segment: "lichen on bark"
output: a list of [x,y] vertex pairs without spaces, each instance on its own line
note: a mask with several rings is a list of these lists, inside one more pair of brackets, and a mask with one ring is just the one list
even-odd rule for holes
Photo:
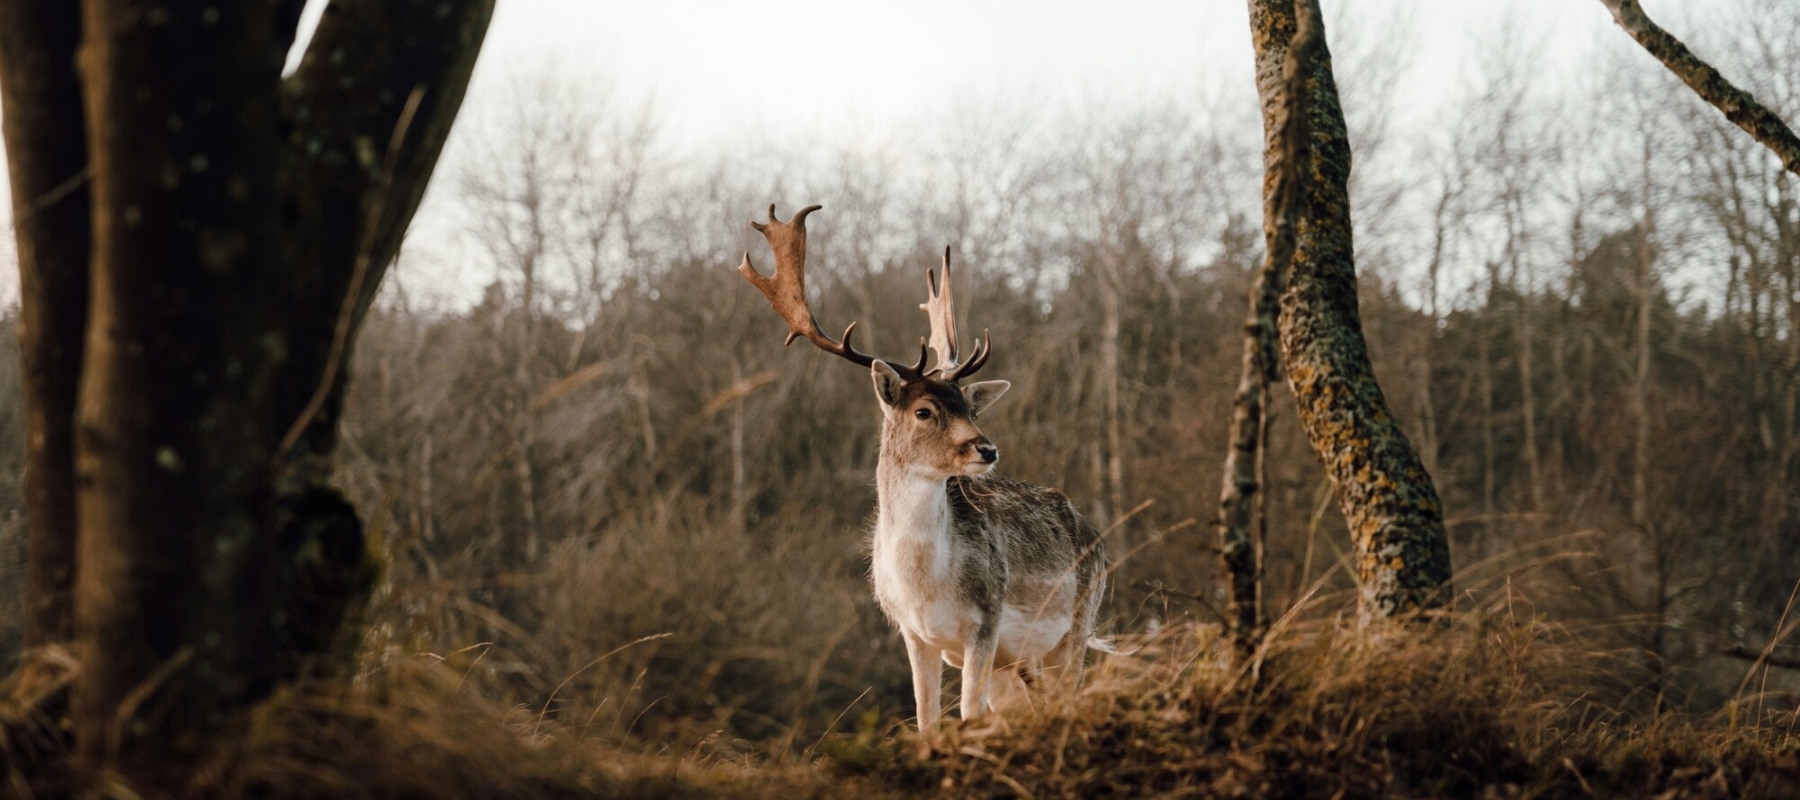
[[1651,20],[1636,0],[1601,0],[1619,25],[1651,55],[1656,58],[1707,102],[1713,105],[1731,121],[1776,155],[1789,172],[1800,175],[1800,139],[1778,116],[1756,100],[1752,94],[1736,87],[1716,69],[1693,53],[1684,43]]
[[1374,375],[1359,320],[1348,185],[1351,152],[1316,0],[1249,0],[1257,85],[1265,126],[1265,202],[1277,190],[1283,147],[1279,114],[1285,98],[1283,67],[1298,29],[1297,5],[1309,17],[1318,39],[1306,61],[1303,99],[1308,148],[1301,167],[1303,191],[1297,217],[1295,249],[1281,301],[1280,339],[1289,385],[1296,399],[1299,418],[1334,487],[1335,496],[1350,528],[1360,587],[1360,606],[1364,618],[1383,617],[1442,604],[1450,581],[1450,561],[1439,496],[1418,455],[1393,418]]

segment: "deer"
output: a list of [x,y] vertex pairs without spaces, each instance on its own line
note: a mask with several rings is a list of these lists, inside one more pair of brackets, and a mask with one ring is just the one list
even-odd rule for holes
[[[877,506],[871,539],[871,580],[878,605],[903,638],[910,663],[919,731],[935,733],[942,713],[943,664],[961,670],[960,716],[966,723],[988,712],[990,683],[997,670],[1013,669],[1029,688],[1048,676],[1079,685],[1088,649],[1118,652],[1093,632],[1106,586],[1108,559],[1101,536],[1062,492],[992,475],[1001,451],[977,426],[977,421],[1011,386],[1004,379],[962,383],[983,368],[992,352],[992,332],[986,331],[962,361],[953,313],[950,248],[945,247],[941,283],[933,270],[926,273],[929,340],[921,337],[919,359],[911,366],[866,355],[853,347],[854,321],[836,341],[821,331],[805,295],[806,218],[823,207],[810,204],[783,223],[770,204],[767,222],[750,224],[766,238],[775,260],[775,273],[764,278],[745,253],[737,270],[766,297],[789,328],[783,347],[802,337],[819,349],[868,369],[883,417],[876,474]],[[927,350],[936,351],[935,365],[926,370]]]

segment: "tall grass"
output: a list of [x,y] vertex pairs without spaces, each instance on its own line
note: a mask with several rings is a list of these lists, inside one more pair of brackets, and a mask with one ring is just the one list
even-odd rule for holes
[[[994,714],[972,724],[948,721],[941,735],[925,742],[890,708],[851,705],[827,728],[777,703],[759,706],[740,695],[761,683],[774,698],[830,691],[804,655],[739,655],[766,672],[725,678],[723,668],[695,670],[668,654],[683,643],[717,652],[713,666],[735,658],[674,586],[645,592],[694,614],[683,636],[628,641],[557,678],[551,702],[523,704],[488,643],[440,654],[413,653],[392,642],[369,656],[359,677],[291,686],[260,706],[246,735],[225,745],[194,775],[191,796],[280,798],[897,797],[1122,797],[1783,798],[1800,793],[1800,734],[1793,705],[1746,694],[1732,713],[1645,712],[1615,693],[1610,653],[1593,649],[1595,634],[1548,622],[1516,601],[1360,629],[1345,621],[1348,597],[1329,596],[1279,621],[1253,656],[1240,659],[1214,626],[1184,625],[1128,636],[1134,655],[1100,657],[1081,686],[1006,691]],[[70,663],[33,688],[13,678],[0,711],[0,751],[11,796],[44,796],[58,788],[30,769],[55,758],[55,734],[40,727],[28,700],[53,695]],[[768,736],[756,740],[705,731],[704,714],[685,726],[636,724],[655,701],[717,715],[755,713],[768,720]],[[773,623],[754,634],[776,640],[792,630]],[[765,593],[743,588],[746,601],[772,602]],[[615,574],[569,576],[569,586]]]

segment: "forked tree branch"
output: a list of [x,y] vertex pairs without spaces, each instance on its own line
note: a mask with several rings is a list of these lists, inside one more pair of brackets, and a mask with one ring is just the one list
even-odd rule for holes
[[[298,69],[281,81],[280,96],[285,137],[280,170],[284,274],[288,275],[287,303],[298,308],[340,308],[348,295],[353,304],[347,341],[351,343],[414,214],[458,112],[494,7],[494,0],[333,0],[323,13]],[[306,411],[331,357],[338,316],[291,314],[285,334],[289,357],[277,386],[276,417],[285,421],[305,415],[311,418],[299,440],[286,449],[287,476],[304,483],[327,471],[342,403],[343,374],[326,380],[334,387],[315,411]],[[411,117],[396,159],[383,159],[383,148],[404,113]],[[279,36],[292,36],[290,16],[278,16]],[[407,112],[408,99],[418,86],[425,90],[414,111]]]
[[1773,152],[1788,171],[1800,176],[1800,138],[1775,114],[1756,100],[1753,95],[1736,87],[1717,70],[1696,55],[1678,39],[1650,19],[1636,0],[1599,0],[1610,11],[1619,26],[1707,102],[1719,109],[1727,118]]

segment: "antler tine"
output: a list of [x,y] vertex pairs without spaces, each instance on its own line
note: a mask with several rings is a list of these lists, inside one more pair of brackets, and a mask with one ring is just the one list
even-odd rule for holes
[[[768,241],[776,262],[774,275],[765,277],[754,268],[747,251],[737,270],[768,299],[773,309],[788,323],[789,332],[783,346],[803,337],[820,349],[865,367],[871,366],[875,358],[855,350],[850,341],[857,323],[853,322],[845,329],[842,340],[833,340],[821,332],[806,300],[804,279],[805,259],[805,217],[823,206],[813,205],[800,209],[789,222],[782,222],[775,216],[775,204],[770,204],[767,223],[751,223]],[[916,367],[908,377],[918,377]]]
[[975,351],[970,360],[958,367],[944,379],[948,381],[955,382],[973,375],[985,365],[991,353],[991,331],[984,329],[982,338],[976,344]]
[[928,269],[927,276],[928,301],[919,307],[928,313],[930,320],[930,340],[929,347],[937,352],[937,363],[932,370],[947,374],[953,372],[958,366],[958,345],[954,317],[951,268],[951,248],[946,245],[942,264],[943,280],[939,283],[934,272]]

